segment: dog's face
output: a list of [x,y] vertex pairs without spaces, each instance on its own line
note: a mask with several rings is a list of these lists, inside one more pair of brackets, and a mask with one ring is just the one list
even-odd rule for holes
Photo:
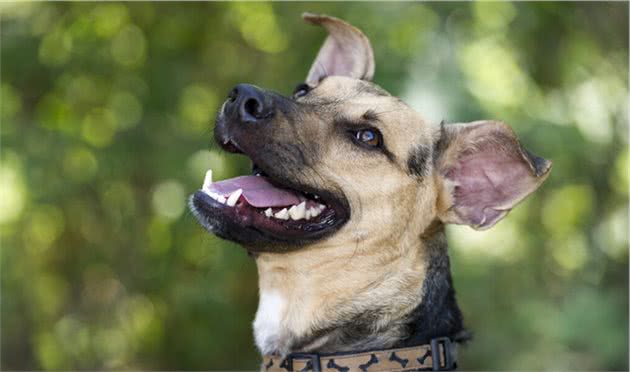
[[417,236],[434,220],[470,225],[480,229],[491,227],[515,205],[538,187],[549,173],[551,163],[524,150],[509,127],[500,122],[484,121],[465,124],[431,125],[399,99],[370,82],[374,71],[372,49],[366,37],[353,26],[332,17],[305,15],[307,21],[324,26],[330,34],[319,53],[304,84],[299,85],[292,97],[286,97],[249,85],[239,85],[230,94],[219,113],[215,130],[215,140],[227,151],[246,154],[252,161],[254,175],[212,183],[208,180],[191,200],[193,210],[203,225],[217,235],[241,243],[252,251],[287,251],[323,243],[343,245],[366,241],[378,246],[399,240],[407,232]]

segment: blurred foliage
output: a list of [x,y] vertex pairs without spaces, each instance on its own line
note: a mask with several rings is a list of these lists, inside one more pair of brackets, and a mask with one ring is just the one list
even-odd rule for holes
[[211,142],[211,127],[217,107],[235,83],[249,82],[287,94],[302,80],[326,34],[300,21],[303,10],[340,16],[362,28],[372,39],[377,60],[376,82],[405,100],[430,120],[465,121],[492,117],[510,123],[530,150],[554,161],[553,174],[541,189],[489,232],[475,232],[465,227],[449,227],[455,285],[468,326],[477,336],[461,353],[465,369],[628,369],[628,95],[628,3],[518,3],[496,2],[460,3],[48,3],[1,3],[1,84],[0,237],[2,241],[2,369],[256,369],[259,361],[250,330],[257,300],[255,265],[241,248],[206,234],[186,209],[186,197],[200,186],[205,169],[212,167],[218,179],[248,172],[248,163],[241,157],[224,155]]

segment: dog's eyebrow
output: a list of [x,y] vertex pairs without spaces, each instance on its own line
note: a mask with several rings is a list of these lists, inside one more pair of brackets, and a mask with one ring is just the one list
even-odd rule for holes
[[374,110],[370,109],[368,109],[362,116],[363,119],[367,121],[380,121],[378,115]]

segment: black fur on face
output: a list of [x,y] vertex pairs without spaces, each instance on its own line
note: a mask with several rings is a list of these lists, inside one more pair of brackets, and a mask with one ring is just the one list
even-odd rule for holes
[[[350,218],[350,208],[342,191],[333,183],[318,175],[311,165],[317,162],[320,154],[316,131],[310,131],[307,126],[318,124],[304,118],[316,116],[314,105],[301,104],[290,98],[256,88],[261,101],[271,110],[263,119],[252,122],[245,122],[235,107],[227,104],[232,98],[228,99],[217,117],[214,134],[216,142],[229,152],[242,153],[249,157],[255,166],[273,184],[281,188],[293,190],[302,194],[315,195],[329,208],[315,221],[286,221],[280,226],[252,208],[228,208],[201,192],[194,193],[190,201],[191,208],[202,225],[218,236],[244,245],[251,251],[285,251],[300,248],[304,245],[323,238],[335,232]],[[308,137],[309,131],[314,133],[313,138]]]
[[408,162],[408,166],[409,172],[413,175],[420,177],[424,177],[428,175],[430,171],[429,167],[431,166],[431,148],[425,145],[419,145],[410,151]]

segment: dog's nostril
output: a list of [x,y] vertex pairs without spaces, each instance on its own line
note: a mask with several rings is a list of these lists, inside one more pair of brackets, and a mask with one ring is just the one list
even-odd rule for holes
[[260,102],[256,99],[254,98],[250,98],[245,101],[243,106],[245,111],[252,116],[256,118],[260,118],[261,117],[262,109]]

